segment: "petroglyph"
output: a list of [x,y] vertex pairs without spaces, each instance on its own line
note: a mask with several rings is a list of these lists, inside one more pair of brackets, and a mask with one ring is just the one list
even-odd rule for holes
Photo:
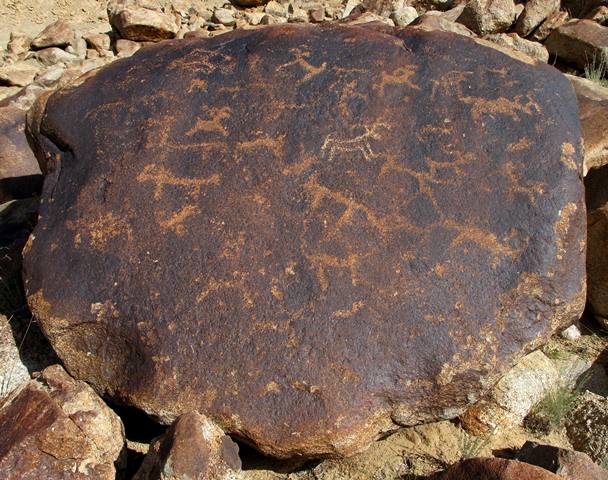
[[347,318],[351,317],[364,307],[365,301],[360,300],[352,303],[350,309],[339,310],[335,311],[332,315],[333,317],[342,318]]
[[273,138],[266,136],[262,136],[248,140],[241,140],[236,144],[236,148],[246,153],[250,152],[254,149],[261,148],[265,149],[273,153],[278,158],[280,158],[283,152],[283,147],[286,136],[285,134]]
[[245,272],[233,272],[230,279],[223,279],[219,280],[212,277],[208,280],[205,287],[196,298],[196,303],[200,304],[207,300],[209,296],[217,292],[234,289],[238,291],[241,295],[242,303],[244,307],[249,309],[254,307],[253,294],[247,287],[246,282],[249,274]]
[[527,196],[532,205],[536,206],[538,198],[545,193],[546,185],[542,182],[532,182],[523,177],[522,166],[511,161],[506,161],[503,168],[505,175],[509,180],[511,186],[509,193],[511,198],[516,194],[521,194]]
[[377,123],[371,126],[364,125],[364,133],[355,137],[346,139],[337,138],[335,134],[328,134],[325,139],[321,147],[322,152],[326,155],[326,159],[330,162],[334,160],[336,153],[342,153],[357,152],[361,153],[366,161],[376,158],[378,154],[374,152],[371,141],[381,139],[383,130],[391,128],[388,124],[382,123]]
[[462,225],[450,220],[445,220],[444,225],[457,231],[457,235],[450,243],[451,248],[459,247],[466,242],[471,242],[488,251],[493,257],[492,265],[495,266],[504,258],[515,258],[520,252],[511,248],[506,244],[500,242],[494,233],[486,231],[473,225]]
[[346,258],[342,258],[322,253],[318,254],[308,255],[307,258],[315,267],[317,274],[319,283],[322,290],[327,290],[329,284],[328,279],[327,270],[337,268],[349,270],[352,285],[356,286],[360,284],[361,278],[357,270],[359,262],[362,258],[364,258],[369,254],[349,254]]
[[198,118],[195,125],[190,130],[186,132],[186,136],[191,136],[199,132],[210,133],[219,133],[225,136],[227,134],[226,126],[222,125],[222,121],[230,117],[231,108],[227,107],[223,107],[221,108],[210,108],[204,113],[210,117],[210,119],[204,119]]
[[520,121],[520,115],[523,113],[529,115],[539,112],[539,106],[528,98],[526,102],[523,95],[517,95],[513,98],[501,97],[494,99],[488,99],[477,97],[462,96],[462,101],[471,106],[471,113],[475,122],[481,124],[484,116],[489,115],[503,114],[508,116],[515,121]]
[[294,65],[297,65],[304,69],[306,73],[300,80],[302,83],[306,82],[317,75],[325,71],[328,62],[323,62],[320,66],[316,67],[308,62],[308,58],[310,57],[311,53],[307,51],[302,51],[298,49],[293,49],[289,51],[293,53],[296,59],[290,62],[284,64],[279,67],[277,71],[281,71],[285,69]]
[[378,216],[368,207],[361,203],[349,198],[340,192],[336,192],[318,183],[317,179],[317,175],[313,175],[307,181],[304,187],[307,191],[313,195],[311,206],[313,210],[319,208],[321,202],[324,198],[328,198],[340,204],[344,205],[346,209],[341,215],[333,227],[328,233],[328,238],[332,238],[340,229],[344,224],[352,221],[354,212],[358,210],[362,211],[365,215],[368,222],[382,234],[386,234],[389,230],[388,222]]
[[379,90],[381,95],[385,96],[386,85],[404,85],[411,89],[418,90],[422,88],[413,81],[413,77],[417,71],[416,67],[412,65],[409,65],[398,68],[391,72],[382,72],[380,83],[374,86],[374,89]]
[[80,227],[85,226],[91,246],[98,250],[102,250],[106,247],[109,240],[125,234],[128,241],[132,241],[133,233],[130,223],[124,218],[118,216],[110,211],[104,215],[94,220],[83,220],[78,223]]
[[187,205],[178,211],[168,216],[169,217],[158,221],[159,224],[163,230],[168,230],[173,231],[176,235],[181,236],[186,232],[184,222],[190,217],[200,213],[200,208],[193,205]]
[[197,198],[202,194],[203,187],[211,185],[215,186],[219,185],[220,179],[220,174],[213,174],[206,178],[184,178],[176,177],[170,172],[162,166],[159,167],[154,164],[148,164],[136,178],[137,182],[150,182],[154,184],[154,198],[159,201],[162,196],[165,186],[172,186],[183,187],[188,191],[187,195]]
[[563,143],[561,153],[562,153],[561,158],[562,163],[572,170],[579,170],[575,160],[576,156],[576,150],[574,146],[570,143]]

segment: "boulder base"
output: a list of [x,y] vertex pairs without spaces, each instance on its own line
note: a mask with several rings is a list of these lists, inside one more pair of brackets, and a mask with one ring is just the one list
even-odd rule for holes
[[399,425],[412,425],[456,416],[481,395],[514,360],[578,318],[584,305],[585,221],[581,172],[582,153],[576,100],[568,79],[549,66],[521,62],[460,35],[371,25],[365,26],[282,26],[230,33],[214,38],[163,42],[104,68],[77,87],[67,87],[50,96],[41,122],[30,121],[46,176],[39,222],[24,255],[28,302],[69,371],[109,397],[134,405],[169,423],[182,413],[197,410],[228,432],[277,457],[350,455]]

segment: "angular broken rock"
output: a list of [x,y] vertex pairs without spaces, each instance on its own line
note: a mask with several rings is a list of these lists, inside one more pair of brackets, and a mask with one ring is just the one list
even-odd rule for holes
[[88,47],[95,50],[98,53],[103,56],[107,55],[111,48],[111,39],[110,35],[102,33],[97,34],[92,34],[84,37]]
[[145,410],[167,424],[194,409],[264,452],[279,457],[349,455],[364,448],[378,436],[397,427],[455,417],[484,392],[515,359],[579,318],[584,305],[585,222],[581,170],[582,153],[576,100],[569,81],[551,66],[522,62],[458,35],[407,28],[395,29],[375,23],[362,26],[283,26],[234,32],[215,38],[163,42],[104,68],[77,87],[61,89],[49,98],[41,122],[29,122],[46,171],[40,219],[25,255],[25,277],[29,304],[69,371],[104,394]]
[[28,52],[31,42],[31,38],[24,34],[16,32],[11,32],[9,41],[7,45],[7,52],[10,57],[18,59],[24,56]]
[[569,17],[568,13],[564,11],[556,11],[543,21],[533,32],[529,37],[532,41],[539,42],[544,42],[553,31],[568,21]]
[[133,480],[158,480],[162,479],[183,480],[235,480],[240,477],[241,462],[238,454],[239,448],[220,428],[204,416],[196,412],[192,412],[180,416],[167,432],[153,442],[141,466]]
[[522,37],[526,37],[536,29],[543,22],[550,16],[559,10],[560,4],[560,0],[530,0],[526,2],[524,10],[518,19],[514,31]]
[[0,68],[0,86],[11,86],[24,87],[32,83],[34,78],[39,70],[39,69],[32,65],[26,64],[15,66],[7,66]]
[[560,372],[548,357],[542,351],[537,350],[524,357],[511,369],[506,373],[492,389],[489,395],[469,408],[460,419],[464,428],[476,436],[485,436],[495,434],[502,430],[508,429],[520,425],[532,408],[536,404],[549,392],[559,386]]
[[35,49],[42,49],[50,47],[66,47],[74,42],[75,38],[75,32],[68,22],[61,20],[57,20],[57,21],[47,26],[31,43],[31,47]]
[[584,453],[568,449],[527,441],[517,454],[516,459],[523,462],[538,466],[555,473],[565,480],[608,480],[608,471],[593,462],[589,456]]
[[110,409],[103,402],[86,383],[72,379],[58,364],[44,369],[37,379],[30,382],[5,400],[0,407],[0,477],[7,480],[20,480],[24,478],[35,478],[53,480],[92,478],[103,480],[114,480],[116,476],[116,466],[122,466],[124,442],[124,431],[120,418]]
[[51,66],[60,63],[70,64],[78,61],[79,59],[77,56],[57,47],[50,47],[36,52],[35,57],[39,62],[46,66]]
[[111,0],[108,4],[107,11],[110,24],[117,30],[122,38],[134,41],[147,41],[156,42],[167,39],[174,38],[179,30],[179,26],[174,17],[160,10],[148,8],[147,2],[140,0]]
[[546,63],[549,59],[549,54],[546,48],[542,44],[524,39],[515,33],[506,34],[502,33],[500,34],[494,34],[485,36],[484,38],[499,45],[521,52],[536,60]]
[[458,19],[458,21],[477,34],[482,35],[504,32],[512,25],[515,19],[515,5],[513,0],[471,0],[466,5]]
[[555,55],[562,60],[572,64],[578,68],[583,69],[589,65],[600,65],[608,59],[608,27],[600,25],[592,20],[573,20],[566,23],[553,31],[546,40],[545,44],[550,54]]
[[442,16],[436,15],[430,15],[427,13],[416,18],[410,25],[420,29],[430,31],[437,30],[445,32],[449,32],[470,37],[474,37],[476,34],[460,23],[448,20]]
[[143,46],[139,42],[135,42],[130,40],[122,39],[118,39],[115,46],[117,55],[120,57],[127,57],[132,55]]

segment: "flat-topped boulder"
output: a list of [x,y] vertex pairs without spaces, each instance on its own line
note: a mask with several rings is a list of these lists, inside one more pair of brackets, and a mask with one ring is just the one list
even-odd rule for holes
[[600,68],[608,58],[608,27],[603,26],[592,20],[587,19],[579,20],[575,19],[568,22],[553,30],[546,40],[545,45],[550,54],[557,56],[558,58],[575,66],[582,70],[590,66],[593,68]]
[[142,409],[167,424],[188,411],[197,411],[213,420],[226,432],[275,457],[350,455],[395,427],[452,418],[481,396],[516,359],[580,317],[584,305],[585,235],[580,128],[575,96],[568,79],[552,67],[529,60],[527,64],[461,35],[385,26],[285,26],[235,32],[208,39],[171,40],[145,48],[50,96],[39,122],[30,123],[45,177],[39,221],[26,249],[24,275],[30,307],[69,371],[107,397]]

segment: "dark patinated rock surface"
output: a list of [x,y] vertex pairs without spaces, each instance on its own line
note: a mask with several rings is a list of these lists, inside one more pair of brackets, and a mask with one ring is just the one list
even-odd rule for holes
[[24,131],[25,125],[25,113],[17,108],[3,106],[0,110],[0,204],[13,199],[30,197],[39,194],[42,184],[42,177],[38,163],[28,144]]
[[478,397],[519,356],[578,318],[584,303],[585,216],[581,170],[580,128],[575,98],[568,80],[550,66],[519,61],[460,35],[379,26],[282,26],[203,39],[164,42],[106,67],[77,86],[52,94],[35,135],[46,176],[40,219],[25,256],[25,277],[29,304],[69,371],[111,398],[137,406],[168,423],[181,414],[195,409],[266,453],[281,457],[347,455],[363,448],[383,431],[457,415]]

